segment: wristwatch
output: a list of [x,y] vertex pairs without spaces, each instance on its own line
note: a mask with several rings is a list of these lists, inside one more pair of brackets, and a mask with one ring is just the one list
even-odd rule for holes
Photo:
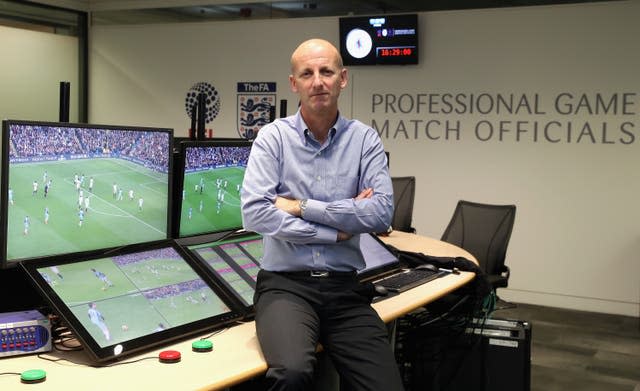
[[305,210],[306,212],[307,202],[309,200],[305,199],[302,199],[304,200],[300,200],[299,204],[300,212],[300,217],[304,218]]

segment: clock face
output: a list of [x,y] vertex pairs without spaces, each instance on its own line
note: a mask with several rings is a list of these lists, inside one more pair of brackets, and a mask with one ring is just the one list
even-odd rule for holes
[[355,58],[359,58],[358,59],[366,57],[370,52],[372,48],[372,40],[369,34],[365,31],[361,29],[357,28],[352,30],[347,34],[346,39],[346,47],[349,54]]

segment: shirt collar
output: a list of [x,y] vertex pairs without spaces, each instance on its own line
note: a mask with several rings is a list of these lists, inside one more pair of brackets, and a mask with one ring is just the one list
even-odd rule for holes
[[[306,135],[309,130],[303,118],[299,109],[298,110],[295,115],[295,128],[298,133],[302,143],[306,145]],[[338,111],[337,120],[329,131],[328,140],[330,142],[337,135],[346,127],[346,120]]]

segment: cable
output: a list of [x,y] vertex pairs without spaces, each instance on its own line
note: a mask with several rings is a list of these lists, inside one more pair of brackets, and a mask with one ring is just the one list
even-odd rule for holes
[[210,338],[214,336],[224,332],[228,330],[228,328],[224,328],[224,329],[217,330],[210,334],[206,336],[200,338],[200,340],[205,340]]

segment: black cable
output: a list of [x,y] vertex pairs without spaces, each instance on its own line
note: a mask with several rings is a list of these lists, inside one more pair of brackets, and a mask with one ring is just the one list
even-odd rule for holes
[[224,329],[217,330],[210,334],[206,336],[200,338],[200,340],[205,340],[210,338],[214,336],[224,332],[228,330],[228,328],[224,328]]

